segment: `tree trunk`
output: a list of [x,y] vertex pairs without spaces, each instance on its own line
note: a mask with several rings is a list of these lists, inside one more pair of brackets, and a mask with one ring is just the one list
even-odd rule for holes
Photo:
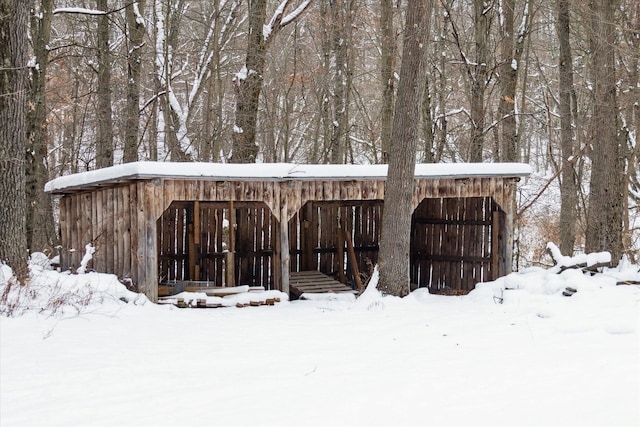
[[[217,89],[221,86],[220,65],[220,33],[216,26],[216,30],[213,35],[213,57],[209,65],[208,87],[204,112],[204,136],[200,139],[199,154],[199,161],[203,161],[208,162],[218,157],[220,135],[222,126],[222,91]],[[213,1],[215,20],[220,14],[220,0]]]
[[140,121],[140,87],[141,83],[140,78],[143,41],[145,33],[145,26],[142,14],[145,6],[145,0],[138,0],[129,4],[125,10],[126,20],[128,33],[127,66],[127,96],[123,158],[123,162],[135,162],[138,158],[138,145]]
[[49,57],[49,47],[53,0],[42,0],[35,11],[31,16],[31,37],[34,57],[38,66],[30,68],[31,76],[29,95],[31,108],[27,111],[26,187],[27,212],[26,217],[27,246],[33,251],[43,251],[48,250],[50,255],[57,242],[51,200],[49,196],[44,193],[44,186],[50,177],[47,165],[48,145],[49,139],[46,122],[47,110],[45,93],[46,89],[46,80]]
[[436,85],[437,98],[436,102],[437,104],[438,118],[434,128],[434,140],[435,148],[433,158],[433,162],[437,163],[441,161],[447,142],[447,119],[446,115],[447,103],[447,67],[448,61],[446,47],[448,42],[444,36],[447,18],[442,13],[434,13],[434,22],[435,26],[434,30],[438,36],[437,47],[438,59],[437,61],[438,65]]
[[420,0],[409,0],[407,9],[399,87],[394,117],[392,139],[385,196],[385,205],[381,233],[379,260],[380,281],[377,287],[384,293],[399,296],[403,296],[409,293],[409,258],[413,191],[414,187],[415,162],[418,134],[420,127],[420,105],[424,89],[425,78],[423,78],[431,3]]
[[499,103],[498,118],[500,125],[500,156],[499,160],[509,162],[515,162],[519,161],[519,156],[517,140],[517,132],[515,110],[516,89],[518,73],[519,61],[514,51],[514,16],[515,0],[502,0],[501,22],[502,20],[501,33],[502,41],[501,58],[499,79],[501,91],[501,95]]
[[[112,112],[111,97],[111,58],[109,42],[109,17],[105,15],[98,16],[97,43],[98,86],[97,93],[97,102],[98,106],[97,117],[96,154],[96,168],[103,168],[113,165],[114,158]],[[103,11],[108,11],[107,0],[97,0],[97,9]]]
[[484,99],[487,81],[487,72],[488,50],[487,42],[489,27],[489,8],[485,9],[486,2],[483,0],[473,0],[474,14],[475,56],[474,72],[472,76],[471,89],[471,117],[472,123],[470,149],[468,161],[473,162],[482,162],[483,158],[485,115],[485,110]]
[[435,163],[435,142],[434,123],[432,115],[431,106],[432,101],[431,96],[431,90],[428,76],[425,72],[424,78],[425,79],[424,92],[422,98],[421,112],[424,137],[423,162],[428,163]]
[[236,104],[236,113],[232,144],[233,150],[231,162],[236,163],[254,163],[260,150],[255,140],[257,118],[260,94],[262,89],[266,50],[275,36],[283,27],[296,21],[307,9],[312,0],[303,1],[291,14],[285,16],[286,11],[292,4],[292,0],[282,1],[268,24],[266,21],[266,0],[255,0],[250,2],[248,14],[249,22],[249,28],[246,60],[243,69],[234,77],[234,85],[237,97]]
[[618,131],[618,113],[616,99],[615,47],[615,12],[618,2],[614,0],[591,0],[590,5],[590,35],[593,93],[593,113],[591,121],[591,142],[593,149],[591,156],[592,165],[585,247],[587,252],[610,251],[614,266],[620,261],[623,251],[622,239],[623,223],[623,209],[624,161]]
[[350,87],[350,81],[349,50],[351,46],[352,7],[355,0],[342,0],[338,1],[330,1],[329,7],[331,11],[332,65],[331,71],[333,110],[332,129],[330,145],[330,161],[335,164],[344,163],[349,131],[348,114]]
[[28,15],[29,5],[27,1],[0,0],[0,177],[0,250],[0,262],[6,262],[13,268],[17,278],[21,281],[26,278],[28,272],[26,267],[27,251],[25,220],[26,213],[25,180],[26,120],[25,116],[28,72],[27,66],[28,58]]
[[570,42],[569,0],[557,0],[557,29],[559,44],[559,100],[560,122],[560,133],[562,157],[562,170],[560,188],[561,196],[559,245],[561,253],[572,257],[575,242],[577,211],[577,187],[576,176],[574,168],[575,160],[573,159],[574,153],[572,110],[571,106],[573,87],[573,69]]
[[381,128],[381,163],[388,163],[393,125],[394,89],[395,80],[394,69],[396,49],[395,42],[393,20],[393,0],[381,0],[380,24],[381,34],[381,78],[383,86],[381,114],[380,120]]
[[235,121],[233,136],[233,149],[231,161],[235,163],[251,163],[255,162],[259,149],[255,141],[256,126],[259,98],[262,87],[262,82],[265,63],[266,45],[263,32],[266,16],[266,0],[252,0],[249,6],[249,30],[245,68],[236,77],[234,81],[237,97]]

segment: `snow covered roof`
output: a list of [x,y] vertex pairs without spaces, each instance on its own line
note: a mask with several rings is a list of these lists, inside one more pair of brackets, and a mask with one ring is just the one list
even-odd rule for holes
[[[241,164],[153,162],[134,162],[96,170],[59,177],[45,184],[45,191],[51,193],[62,193],[100,184],[116,183],[124,180],[161,178],[184,179],[208,179],[220,181],[231,180],[266,180],[275,181],[298,180],[322,180],[387,179],[387,165],[356,165],[272,163]],[[439,163],[437,164],[416,164],[415,178],[454,178],[477,177],[524,177],[532,173],[529,164],[515,163]]]

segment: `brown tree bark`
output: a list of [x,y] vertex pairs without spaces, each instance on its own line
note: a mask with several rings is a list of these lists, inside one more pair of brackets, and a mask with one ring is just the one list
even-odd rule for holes
[[469,81],[470,110],[469,114],[471,123],[469,142],[467,149],[462,153],[464,160],[470,162],[482,162],[483,158],[485,123],[485,94],[487,86],[488,66],[488,56],[489,14],[492,8],[487,5],[483,0],[473,0],[473,11],[474,51],[475,57],[473,61],[469,59],[465,51],[457,26],[451,16],[451,7],[445,2],[441,3],[446,12],[445,17],[451,25],[452,34]]
[[288,8],[292,6],[293,0],[283,0],[267,26],[270,32],[265,34],[266,14],[266,0],[255,0],[250,3],[248,14],[249,20],[249,27],[246,59],[244,69],[234,77],[234,85],[237,98],[236,102],[235,121],[232,144],[233,150],[231,162],[236,163],[254,163],[260,150],[255,140],[257,117],[260,94],[262,89],[266,50],[275,36],[282,28],[291,23],[301,16],[311,3],[311,0],[303,1],[290,15],[284,16]]
[[235,123],[233,135],[233,151],[231,161],[235,163],[251,163],[255,162],[259,149],[255,142],[255,137],[259,97],[262,87],[262,81],[265,63],[266,43],[263,32],[266,16],[266,0],[255,0],[250,3],[248,15],[249,19],[249,30],[245,68],[234,80],[234,85],[237,97]]
[[332,129],[330,143],[330,151],[329,156],[331,163],[337,164],[345,162],[345,154],[347,146],[349,130],[348,115],[350,87],[351,80],[350,76],[349,51],[351,47],[352,8],[355,0],[329,1],[329,8],[331,12],[331,35],[332,65],[331,69],[332,87],[331,91],[333,108]]
[[570,33],[569,0],[557,0],[556,4],[557,10],[557,30],[559,45],[559,101],[560,123],[560,134],[562,158],[562,170],[560,188],[561,197],[559,246],[561,253],[571,256],[574,248],[576,233],[577,205],[578,198],[576,176],[574,168],[575,161],[574,156],[574,139],[572,114],[573,72],[572,57],[570,43]]
[[623,229],[624,159],[618,132],[618,112],[616,98],[615,41],[615,13],[618,2],[614,0],[591,0],[589,5],[590,19],[590,36],[593,94],[593,110],[590,127],[592,151],[591,156],[591,177],[585,246],[586,252],[611,251],[612,263],[616,266],[623,253],[622,235]]
[[431,3],[420,0],[409,0],[406,15],[406,21],[403,42],[403,52],[398,92],[393,124],[392,141],[388,170],[378,264],[380,273],[378,288],[384,293],[399,296],[403,296],[409,293],[409,258],[413,191],[414,185],[415,163],[418,135],[420,127],[420,107],[425,81],[423,77],[431,7]]
[[[112,113],[111,90],[111,56],[109,42],[109,18],[107,14],[98,16],[97,37],[97,53],[98,79],[97,99],[98,109],[97,113],[96,146],[96,168],[103,168],[113,165],[114,158]],[[97,9],[101,11],[108,11],[107,0],[97,0]]]
[[53,0],[39,0],[38,6],[31,15],[31,36],[33,52],[37,66],[29,68],[31,75],[29,93],[29,103],[30,107],[27,111],[26,189],[27,208],[26,221],[27,245],[31,251],[51,251],[57,242],[51,200],[49,196],[44,193],[44,185],[49,180],[48,159],[48,147],[49,137],[47,127],[46,82],[49,58],[49,47],[53,6]]
[[382,104],[380,118],[381,131],[380,135],[381,139],[381,163],[388,163],[393,125],[394,92],[395,80],[394,70],[396,50],[394,33],[393,18],[393,0],[381,0],[380,5],[381,57],[381,77],[383,89],[382,96]]
[[137,0],[127,5],[125,12],[127,28],[127,94],[123,159],[124,162],[137,162],[138,156],[139,131],[140,123],[140,95],[141,77],[140,79],[143,41],[145,33],[145,26],[141,15],[144,10],[146,0]]
[[499,81],[501,93],[498,111],[498,119],[500,126],[500,152],[499,161],[516,162],[520,161],[520,152],[519,137],[516,119],[516,91],[520,70],[520,64],[525,40],[529,33],[528,28],[529,24],[531,3],[526,2],[523,19],[524,28],[514,29],[515,0],[503,0],[502,4],[501,17],[501,60],[499,68]]
[[28,253],[27,249],[25,219],[26,213],[25,176],[26,122],[25,112],[27,95],[28,64],[28,1],[0,0],[0,177],[0,251],[0,262],[7,262],[13,269],[18,279],[23,280],[27,274],[26,262]]
[[485,8],[486,4],[484,0],[473,0],[474,16],[475,54],[471,84],[471,112],[470,110],[472,124],[470,146],[468,162],[482,162],[483,156],[485,124],[485,94],[487,83],[487,75],[488,47],[487,43],[489,28],[489,12],[490,8]]

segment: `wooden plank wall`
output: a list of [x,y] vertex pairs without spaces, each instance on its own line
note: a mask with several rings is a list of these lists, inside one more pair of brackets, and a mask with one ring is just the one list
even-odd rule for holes
[[[238,284],[257,286],[263,286],[267,289],[274,289],[273,272],[273,254],[277,235],[275,218],[267,206],[260,202],[234,202],[231,215],[231,204],[224,202],[174,202],[165,210],[160,219],[158,229],[160,281],[188,280],[213,282],[214,286],[232,286]],[[226,253],[233,250],[235,280],[233,284],[227,282],[226,272],[228,268]],[[230,224],[235,224],[233,237],[230,233]]]
[[61,263],[64,270],[68,269],[74,271],[79,267],[85,251],[85,246],[90,243],[96,248],[93,258],[88,267],[97,271],[117,273],[122,278],[134,278],[132,267],[134,259],[132,254],[137,248],[136,206],[135,202],[136,194],[136,184],[115,188],[100,189],[90,192],[76,193],[63,197],[60,202],[60,225],[62,245],[61,254]]
[[435,292],[449,290],[466,292],[472,290],[476,283],[497,278],[496,254],[493,239],[498,237],[497,231],[493,230],[494,222],[494,213],[500,209],[491,197],[467,197],[463,198],[431,198],[423,200],[414,212],[412,219],[411,268],[410,273],[412,282],[421,287],[428,287]]

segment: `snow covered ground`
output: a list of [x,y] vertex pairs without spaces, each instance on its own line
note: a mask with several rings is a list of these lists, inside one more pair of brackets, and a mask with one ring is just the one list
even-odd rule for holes
[[[71,275],[53,272],[42,259],[32,263],[32,282],[27,291],[6,290],[11,271],[4,265],[0,270],[0,292],[4,295],[0,320],[0,426],[32,426],[578,426],[639,426],[640,418],[640,288],[635,285],[616,285],[617,280],[640,280],[638,266],[625,265],[591,277],[573,269],[557,274],[556,270],[531,269],[482,285],[465,297],[436,296],[419,289],[404,299],[380,296],[372,287],[357,300],[351,297],[305,301],[282,301],[274,306],[240,308],[186,309],[151,304],[143,297],[129,292],[112,276],[93,273]],[[567,286],[578,290],[571,297],[561,296]]]

